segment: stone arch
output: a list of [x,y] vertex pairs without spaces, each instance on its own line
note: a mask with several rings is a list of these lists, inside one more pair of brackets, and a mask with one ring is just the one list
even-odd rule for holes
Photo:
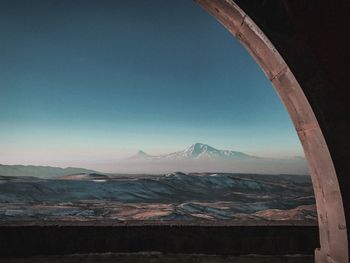
[[271,81],[288,112],[292,120],[303,147],[308,164],[315,194],[318,217],[320,241],[320,248],[316,249],[315,254],[316,262],[340,262],[345,263],[349,261],[348,252],[348,244],[345,215],[342,197],[335,168],[326,142],[319,124],[304,92],[298,81],[289,67],[278,51],[262,31],[246,13],[234,2],[230,0],[195,0],[200,5],[219,21],[224,27],[242,43],[260,66],[266,75]]

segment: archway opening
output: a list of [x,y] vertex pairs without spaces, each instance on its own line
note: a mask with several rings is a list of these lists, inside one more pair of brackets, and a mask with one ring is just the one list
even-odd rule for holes
[[[238,12],[241,16],[237,23],[238,28],[237,35],[243,42],[247,44],[248,48],[258,60],[260,64],[265,63],[262,67],[275,85],[276,86],[288,90],[288,92],[284,91],[278,91],[290,112],[293,108],[293,116],[297,116],[296,120],[298,124],[297,129],[301,138],[305,138],[304,147],[310,147],[310,149],[314,147],[315,143],[321,145],[321,156],[318,156],[316,161],[319,162],[319,158],[323,158],[326,168],[328,169],[329,160],[326,155],[328,149],[324,150],[322,136],[318,137],[312,134],[312,138],[318,140],[314,143],[309,137],[309,132],[318,134],[319,130],[318,126],[312,122],[314,117],[311,112],[303,109],[309,104],[304,105],[305,99],[300,92],[294,90],[295,86],[293,76],[278,55],[269,42],[248,17],[238,8],[228,2],[221,2],[230,8],[233,6],[232,12]],[[106,179],[95,174],[90,179],[95,180],[102,183]],[[223,12],[219,2],[214,2],[220,5],[214,8],[215,12]],[[313,153],[308,157],[309,161],[315,160],[315,154]],[[147,155],[142,151],[138,153],[141,157]],[[328,215],[325,221],[328,225],[329,216]],[[224,9],[225,18],[229,17],[226,12]],[[268,52],[271,52],[275,55],[270,57]],[[192,148],[195,149],[198,145],[198,144],[194,144]],[[234,24],[236,18],[229,21]],[[207,147],[209,145],[199,145],[203,148]],[[74,178],[81,176],[79,175],[73,175]],[[317,185],[317,181],[314,180],[314,185]],[[234,29],[234,27],[230,27],[230,31]],[[318,169],[317,171],[313,171],[313,173],[318,173]],[[249,36],[255,39],[250,40]],[[306,150],[307,154],[311,150]],[[324,254],[329,252],[320,252]],[[318,206],[322,207],[322,203]],[[344,225],[339,224],[338,227]],[[324,237],[322,233],[320,237]]]

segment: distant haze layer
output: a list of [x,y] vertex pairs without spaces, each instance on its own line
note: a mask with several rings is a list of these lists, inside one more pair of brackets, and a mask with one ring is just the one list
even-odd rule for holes
[[206,144],[199,143],[195,143],[183,150],[166,154],[158,155],[152,155],[140,150],[135,155],[122,159],[117,159],[107,162],[84,162],[83,168],[68,168],[44,166],[6,165],[0,165],[0,176],[32,176],[44,178],[48,178],[73,174],[81,174],[96,173],[96,171],[103,173],[128,174],[165,174],[179,171],[189,173],[243,173],[266,174],[296,174],[304,175],[308,174],[308,170],[307,163],[304,157],[280,158],[264,158],[247,154],[239,151],[227,150],[220,150]]
[[126,159],[117,161],[110,163],[97,164],[93,168],[106,172],[117,173],[148,173],[155,174],[170,173],[175,171],[192,172],[249,173],[265,174],[308,174],[308,170],[306,160],[302,157],[295,157],[286,159],[270,158],[263,158],[246,154],[242,152],[229,150],[223,150],[217,149],[206,144],[199,143],[195,143],[184,150],[176,152],[154,156],[146,153],[140,150],[137,154]]

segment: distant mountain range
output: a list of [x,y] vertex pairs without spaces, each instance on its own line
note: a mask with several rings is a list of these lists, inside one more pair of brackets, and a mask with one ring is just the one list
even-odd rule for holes
[[295,157],[283,159],[281,158],[266,158],[250,155],[240,151],[226,150],[218,149],[203,143],[195,143],[185,149],[180,151],[158,155],[151,155],[141,150],[135,155],[128,158],[109,165],[109,170],[121,173],[151,173],[155,174],[168,173],[176,171],[191,172],[215,172],[242,173],[297,174],[308,174],[308,170],[305,158],[301,157]]
[[94,175],[103,173],[136,174],[162,174],[171,173],[175,171],[180,171],[188,173],[194,172],[229,173],[244,173],[267,174],[308,174],[308,170],[306,160],[302,157],[297,157],[286,159],[268,158],[264,158],[251,155],[238,151],[217,149],[206,144],[200,143],[195,143],[184,150],[160,155],[151,155],[140,150],[137,154],[126,159],[98,165],[90,166],[97,170],[70,167],[64,168],[44,166],[8,165],[0,165],[0,176],[29,176],[47,179],[57,178],[75,175],[70,178],[85,178],[87,174],[91,179],[99,180]]
[[96,171],[82,168],[78,168],[70,167],[64,168],[45,166],[23,165],[4,165],[0,164],[0,176],[28,177],[28,176],[37,178],[48,179],[61,177],[69,175],[80,174],[85,174],[96,173]]
[[195,143],[189,147],[184,150],[162,155],[156,156],[150,155],[141,150],[134,156],[127,159],[132,160],[166,160],[164,161],[173,160],[230,160],[234,159],[235,160],[240,160],[255,159],[258,157],[248,155],[242,152],[237,151],[225,150],[220,150],[203,143]]

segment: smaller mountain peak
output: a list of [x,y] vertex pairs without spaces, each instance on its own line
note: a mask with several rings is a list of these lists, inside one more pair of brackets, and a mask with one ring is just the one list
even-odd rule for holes
[[147,156],[149,155],[144,152],[145,151],[140,150],[137,152],[138,157],[139,156]]
[[140,160],[147,159],[152,156],[150,156],[150,155],[141,150],[139,150],[136,154],[126,159],[127,160]]

